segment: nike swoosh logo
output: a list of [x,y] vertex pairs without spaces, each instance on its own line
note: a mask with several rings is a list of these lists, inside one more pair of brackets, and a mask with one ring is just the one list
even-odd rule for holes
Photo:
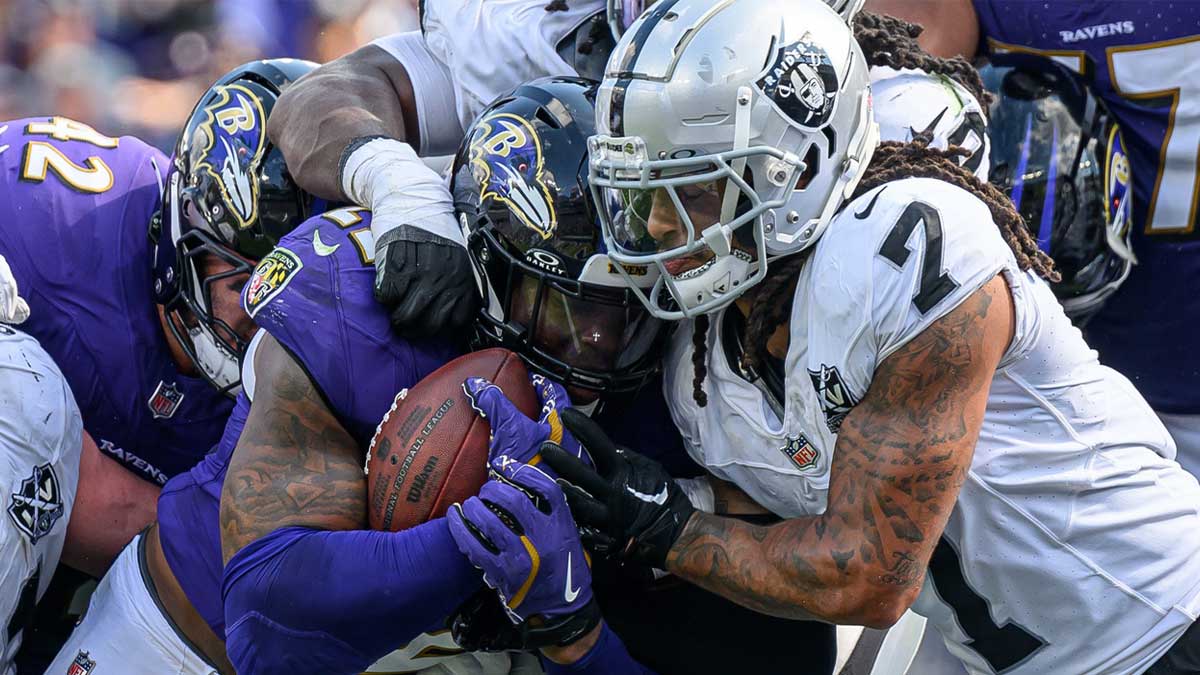
[[326,245],[320,238],[319,230],[314,230],[313,239],[313,247],[314,251],[318,256],[327,257],[337,251],[341,244],[336,244],[332,246]]
[[868,218],[873,210],[878,199],[882,193],[886,189],[886,185],[878,191],[863,211],[854,214],[855,218],[861,220]]
[[568,552],[566,582],[564,594],[564,598],[567,603],[573,602],[577,597],[579,595],[580,589],[574,589],[572,583],[572,577],[571,552]]
[[650,495],[642,493],[632,488],[627,486],[627,491],[635,497],[642,501],[659,505],[665,504],[668,496],[668,491],[665,485],[660,492],[654,495]]

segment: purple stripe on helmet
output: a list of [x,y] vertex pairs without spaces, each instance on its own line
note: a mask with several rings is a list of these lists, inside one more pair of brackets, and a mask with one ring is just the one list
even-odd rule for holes
[[1058,170],[1057,162],[1058,140],[1058,128],[1057,119],[1053,122],[1052,139],[1048,164],[1045,193],[1038,234],[1038,245],[1041,250],[1048,253],[1050,248],[1050,241],[1055,212]]

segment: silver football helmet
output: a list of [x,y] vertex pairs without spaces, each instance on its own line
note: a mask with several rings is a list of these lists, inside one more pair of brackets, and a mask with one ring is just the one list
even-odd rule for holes
[[[846,21],[821,0],[660,0],[629,29],[615,48],[597,99],[597,135],[590,139],[589,179],[600,209],[609,256],[625,266],[657,265],[661,275],[649,294],[631,284],[653,314],[673,320],[710,312],[725,306],[765,277],[769,257],[794,253],[812,245],[859,182],[878,143],[878,128],[872,116],[868,67]],[[679,225],[675,233],[651,232],[662,221]]]
[[[655,0],[607,0],[606,13],[608,23],[615,39],[619,39],[633,22],[648,8],[654,4]],[[829,6],[840,14],[847,23],[851,21],[864,4],[866,0],[824,0]]]

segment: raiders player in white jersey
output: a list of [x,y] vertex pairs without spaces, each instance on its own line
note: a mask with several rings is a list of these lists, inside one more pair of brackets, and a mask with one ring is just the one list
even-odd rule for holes
[[[615,209],[601,209],[611,255],[627,273],[641,265],[657,265],[662,281],[643,300],[658,317],[683,320],[667,362],[667,395],[693,457],[787,520],[766,528],[696,512],[657,464],[632,454],[602,453],[595,473],[544,446],[543,459],[580,489],[568,489],[574,514],[603,552],[651,564],[764,613],[888,627],[910,606],[940,630],[951,652],[973,673],[1169,673],[1200,641],[1200,630],[1190,630],[1200,610],[1200,485],[1173,461],[1175,448],[1168,434],[1127,379],[1101,365],[1064,314],[1045,281],[1057,275],[1005,197],[922,143],[877,145],[864,59],[842,22],[818,2],[677,0],[670,22],[648,14],[618,44],[597,100],[599,136],[592,140],[592,185]],[[601,451],[603,435],[579,416],[563,414],[576,437]]]
[[[393,326],[403,335],[462,334],[477,308],[477,293],[459,230],[440,176],[418,159],[454,152],[466,128],[485,104],[521,83],[541,76],[578,75],[599,80],[617,34],[629,26],[655,0],[465,0],[427,0],[421,4],[421,30],[385,37],[325,65],[287,90],[272,113],[267,133],[282,151],[297,182],[310,193],[333,200],[346,200],[371,209],[378,275],[376,295],[391,308]],[[889,80],[885,102],[877,107],[898,139],[929,128],[937,137],[969,148],[975,154],[962,160],[984,172],[988,162],[975,160],[985,141],[978,124],[982,110],[971,91],[979,90],[958,76],[971,69],[942,69],[932,57],[896,52],[884,33],[895,26],[864,15],[855,27],[872,31],[881,47],[872,80]],[[827,0],[848,21],[857,14],[864,0]]]
[[30,312],[5,259],[0,255],[0,488],[4,513],[0,518],[0,645],[0,675],[16,673],[15,659],[23,636],[61,558],[66,565],[100,577],[133,534],[152,519],[153,494],[158,490],[135,478],[99,451],[93,439],[83,430],[81,416],[69,386],[57,366],[36,340],[12,326],[27,319]]

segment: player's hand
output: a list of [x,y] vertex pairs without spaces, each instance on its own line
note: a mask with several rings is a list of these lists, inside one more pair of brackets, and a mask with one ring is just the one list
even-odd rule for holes
[[374,291],[376,300],[388,307],[392,328],[405,338],[424,338],[434,336],[454,337],[468,331],[480,305],[475,277],[467,251],[463,245],[413,225],[400,225],[389,230],[377,239],[375,254],[376,278]]
[[664,570],[667,555],[695,510],[685,493],[659,463],[630,450],[617,447],[594,421],[576,410],[566,410],[561,414],[564,424],[590,454],[595,463],[596,469],[590,468],[551,442],[545,443],[541,449],[542,459],[568,484],[563,487],[575,519],[579,523],[585,544],[597,554],[635,561]]
[[499,387],[484,378],[468,378],[463,385],[464,391],[477,413],[489,422],[491,433],[489,445],[489,463],[505,457],[536,466],[542,459],[537,454],[545,441],[553,441],[568,452],[590,466],[592,462],[578,441],[565,430],[559,414],[571,406],[566,389],[541,375],[531,373],[530,382],[537,394],[540,407],[539,419],[535,421],[526,416],[507,398]]
[[0,255],[0,323],[13,324],[19,324],[28,319],[30,312],[28,305],[24,299],[19,296],[17,283],[7,262],[4,257]]
[[452,506],[447,516],[449,530],[459,549],[473,564],[482,570],[485,583],[496,591],[511,622],[519,625],[535,617],[545,624],[571,627],[556,637],[558,644],[567,643],[591,629],[599,620],[599,611],[593,599],[589,566],[563,493],[552,478],[538,469],[511,459],[491,464],[491,478],[476,497]]

